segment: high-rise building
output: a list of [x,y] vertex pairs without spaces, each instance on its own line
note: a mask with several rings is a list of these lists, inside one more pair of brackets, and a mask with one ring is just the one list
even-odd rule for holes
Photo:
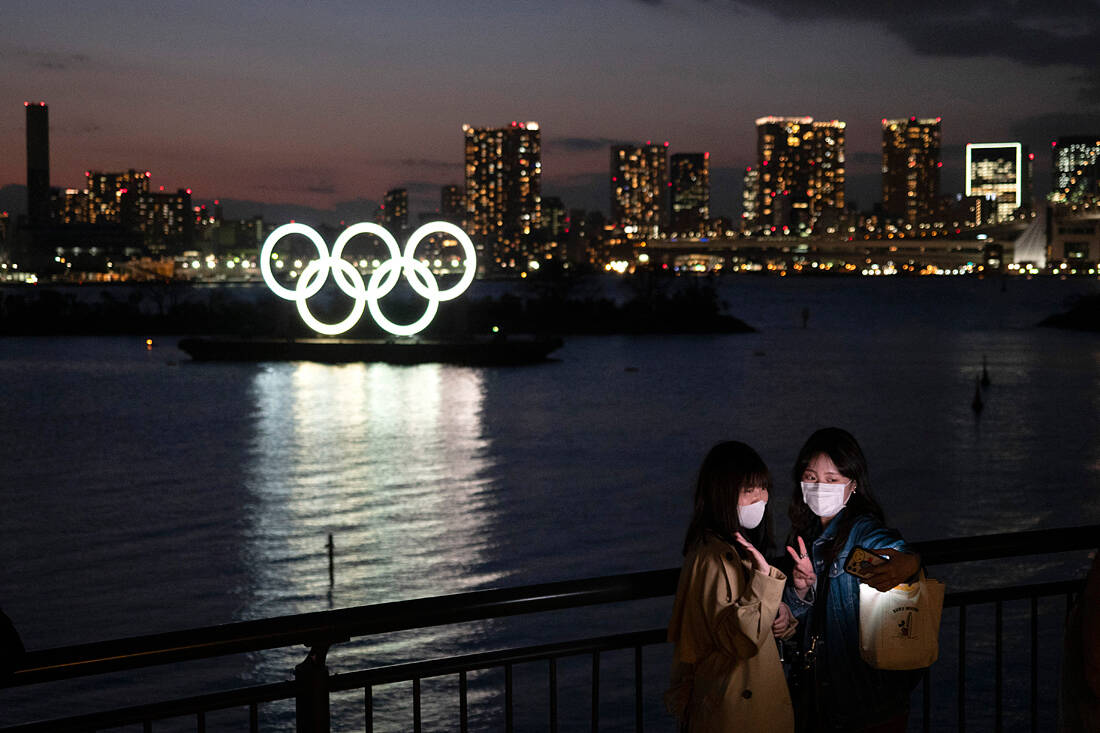
[[886,217],[913,225],[930,218],[935,212],[939,198],[941,133],[941,118],[921,118],[911,117],[907,119],[882,119],[883,143],[882,161],[883,187],[883,210]]
[[1075,204],[1100,195],[1100,134],[1091,136],[1064,136],[1052,143],[1052,189],[1050,200],[1055,203],[1066,203]]
[[440,216],[443,220],[461,225],[463,222],[465,207],[465,199],[463,188],[457,185],[446,185],[441,187]]
[[479,256],[479,267],[486,266],[492,269],[515,268],[523,264],[526,242],[541,223],[541,145],[539,124],[512,122],[509,126],[501,128],[477,128],[463,124],[465,143],[465,229],[474,240]]
[[161,191],[144,193],[139,196],[137,203],[139,228],[142,233],[145,245],[151,253],[170,253],[177,254],[191,247],[196,218],[191,203],[191,189],[180,189],[173,193]]
[[1020,210],[1030,208],[1030,161],[1026,147],[1020,142],[1003,143],[970,143],[965,146],[965,195],[993,199],[994,223],[1008,221]]
[[51,206],[56,223],[63,225],[86,223],[88,216],[88,191],[79,189],[68,188],[57,192],[51,196],[52,201]]
[[747,166],[743,178],[741,229],[742,233],[751,233],[759,230],[759,194],[760,180],[759,169],[752,166]]
[[756,195],[757,230],[767,234],[804,234],[836,226],[845,206],[845,123],[839,120],[814,121],[812,117],[772,117],[757,118],[758,152],[758,185]]
[[671,231],[678,236],[702,236],[706,231],[710,213],[709,153],[680,153],[672,155],[669,162],[671,189]]
[[542,220],[543,228],[550,237],[561,237],[566,231],[567,214],[563,202],[560,197],[548,197],[543,198],[542,205]]
[[135,231],[140,229],[139,199],[149,191],[150,172],[130,169],[124,172],[86,171],[88,206],[87,222],[94,224],[116,223]]
[[668,226],[668,196],[669,182],[667,153],[669,143],[657,144],[647,142],[644,146],[620,145],[611,147],[610,173],[611,177],[611,224],[622,230],[627,239],[645,239],[659,236]]
[[41,228],[49,225],[51,220],[48,108],[45,102],[25,102],[26,122],[27,193],[28,201],[28,223],[33,228]]
[[408,227],[408,193],[406,188],[395,188],[387,191],[384,196],[382,208],[382,225],[396,235]]

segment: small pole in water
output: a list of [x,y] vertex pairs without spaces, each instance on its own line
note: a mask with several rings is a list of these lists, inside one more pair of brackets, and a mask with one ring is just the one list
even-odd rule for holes
[[983,353],[981,384],[984,387],[988,387],[990,384],[990,379],[988,373],[986,359],[986,357]]
[[980,378],[976,378],[975,391],[972,403],[972,409],[976,414],[981,412],[984,406],[981,395],[981,382]]
[[334,545],[333,534],[329,532],[326,547],[328,551],[328,562],[329,560],[328,569],[329,573],[330,587],[334,587]]

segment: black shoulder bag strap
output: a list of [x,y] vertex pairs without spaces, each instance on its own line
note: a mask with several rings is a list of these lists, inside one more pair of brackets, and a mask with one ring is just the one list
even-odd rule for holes
[[817,581],[811,612],[812,616],[809,628],[807,645],[801,656],[800,665],[794,672],[795,682],[792,686],[792,701],[795,707],[795,730],[800,733],[818,730],[822,723],[821,708],[821,700],[819,696],[820,684],[817,673],[818,658],[823,651],[822,637],[824,633],[826,611],[829,583],[827,564]]

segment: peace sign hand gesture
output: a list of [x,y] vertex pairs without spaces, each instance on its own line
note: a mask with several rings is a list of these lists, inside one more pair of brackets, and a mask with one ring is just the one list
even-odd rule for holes
[[804,599],[810,588],[814,586],[817,579],[812,562],[803,539],[800,535],[797,539],[799,547],[798,552],[788,545],[786,549],[795,561],[792,572],[792,582],[795,590],[799,597]]

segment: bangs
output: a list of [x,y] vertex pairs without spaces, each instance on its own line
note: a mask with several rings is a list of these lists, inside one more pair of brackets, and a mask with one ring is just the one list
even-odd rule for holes
[[765,466],[753,467],[745,474],[743,484],[740,488],[763,488],[771,492],[773,485],[771,474]]

